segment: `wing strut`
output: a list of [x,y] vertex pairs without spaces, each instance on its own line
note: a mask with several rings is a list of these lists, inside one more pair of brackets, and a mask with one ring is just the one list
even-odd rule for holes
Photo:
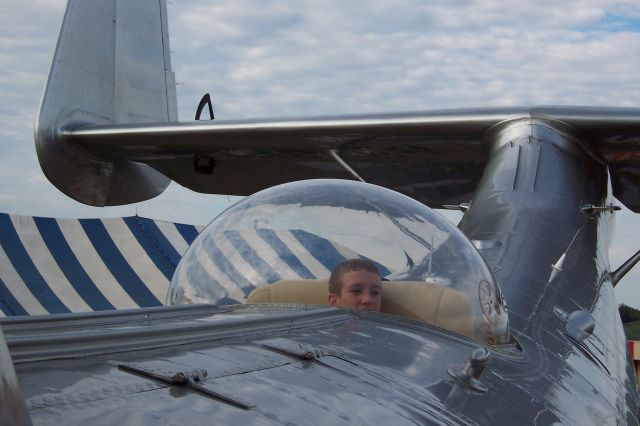
[[333,149],[329,151],[330,154],[336,161],[339,164],[350,174],[355,178],[364,183],[366,183],[364,179],[342,158],[339,154],[337,150]]
[[635,266],[640,259],[640,249],[617,269],[617,270],[610,274],[611,281],[614,288],[618,282]]

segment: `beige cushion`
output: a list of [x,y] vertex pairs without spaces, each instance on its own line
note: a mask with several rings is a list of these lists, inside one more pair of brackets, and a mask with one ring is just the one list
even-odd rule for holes
[[[476,335],[476,316],[474,308],[467,296],[460,291],[430,283],[421,282],[389,281],[383,281],[381,312],[405,317],[425,322],[472,337]],[[328,284],[326,280],[282,280],[275,283],[254,289],[247,298],[247,303],[293,303],[323,305],[328,305]]]

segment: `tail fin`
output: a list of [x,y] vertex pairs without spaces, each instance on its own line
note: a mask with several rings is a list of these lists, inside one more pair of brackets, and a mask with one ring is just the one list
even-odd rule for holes
[[86,125],[102,125],[177,121],[177,109],[174,74],[171,70],[166,7],[165,0],[69,0],[35,126],[36,146],[41,167],[50,181],[64,193],[83,203],[99,206],[121,204],[152,198],[164,190],[170,180],[146,165],[91,156],[75,147],[61,144],[60,137],[68,128]]

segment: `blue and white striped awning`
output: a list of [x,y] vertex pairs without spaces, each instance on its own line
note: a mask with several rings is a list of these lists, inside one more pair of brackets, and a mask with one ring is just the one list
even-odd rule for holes
[[[176,267],[189,246],[201,232],[201,227],[154,220],[136,216],[110,219],[60,219],[13,215],[0,212],[0,316],[31,315],[93,311],[158,306],[164,304]],[[225,231],[215,237],[204,235],[192,257],[177,273],[182,293],[177,303],[203,302],[220,304],[243,303],[252,289],[282,279],[302,279],[327,278],[333,268],[347,258],[363,257],[346,247],[302,230],[281,230],[254,229]],[[382,265],[378,265],[383,276],[390,272]]]
[[199,227],[135,217],[107,219],[59,219],[13,215],[0,213],[0,316],[27,315],[105,310],[155,306],[163,305],[174,270],[185,251],[201,230]]
[[[279,230],[258,228],[226,230],[212,234],[205,230],[176,271],[170,297],[171,303],[211,303],[219,305],[245,303],[248,295],[253,289],[285,279],[328,279],[332,270],[345,260],[364,257],[346,246],[300,229],[291,229]],[[374,261],[383,277],[390,274],[390,270]]]

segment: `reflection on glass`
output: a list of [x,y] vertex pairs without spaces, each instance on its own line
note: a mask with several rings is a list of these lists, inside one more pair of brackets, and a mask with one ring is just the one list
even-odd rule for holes
[[[168,304],[197,303],[230,304],[246,302],[248,296],[254,289],[285,280],[296,280],[302,285],[309,280],[326,280],[335,266],[344,260],[357,257],[367,258],[376,263],[382,276],[389,281],[384,283],[383,307],[385,311],[385,294],[398,300],[389,300],[388,307],[406,297],[407,305],[392,313],[409,312],[406,316],[418,318],[491,343],[500,343],[508,340],[508,320],[499,289],[491,273],[474,247],[460,231],[441,215],[416,201],[391,190],[359,182],[335,180],[312,180],[285,184],[262,191],[237,203],[218,216],[200,235],[185,254],[175,273],[167,299]],[[438,319],[430,319],[429,309],[443,310]]]

